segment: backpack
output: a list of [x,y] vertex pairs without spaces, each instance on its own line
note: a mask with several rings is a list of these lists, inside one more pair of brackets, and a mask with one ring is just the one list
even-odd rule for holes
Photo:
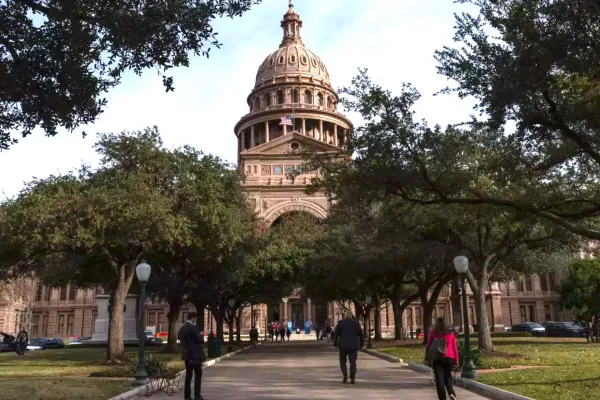
[[446,338],[437,338],[433,340],[433,341],[430,347],[427,352],[426,357],[427,362],[433,364],[434,362],[443,360],[446,354]]

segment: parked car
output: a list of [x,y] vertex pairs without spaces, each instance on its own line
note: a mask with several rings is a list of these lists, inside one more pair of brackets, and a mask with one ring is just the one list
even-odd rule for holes
[[44,350],[48,349],[46,347],[47,339],[33,339],[31,341],[30,339],[27,349],[29,351]]
[[87,340],[89,340],[92,338],[90,337],[81,337],[79,338],[75,338],[70,342],[67,344],[68,346],[75,345],[80,345]]
[[552,322],[546,326],[546,336],[553,337],[585,337],[585,329],[579,325],[571,322]]
[[526,322],[518,324],[512,326],[511,332],[528,332],[537,337],[545,336],[545,329],[542,325],[532,322]]
[[2,332],[0,332],[0,338],[2,339],[0,342],[0,352],[9,351],[16,351],[17,344],[15,336]]
[[146,338],[146,345],[152,346],[153,345],[162,345],[163,341],[163,339],[154,336],[153,331],[148,329],[144,331]]

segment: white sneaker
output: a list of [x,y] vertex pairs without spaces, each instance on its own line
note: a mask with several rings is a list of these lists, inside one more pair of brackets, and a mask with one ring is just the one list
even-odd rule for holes
[[456,400],[456,396],[453,394],[452,394],[449,396],[450,400]]

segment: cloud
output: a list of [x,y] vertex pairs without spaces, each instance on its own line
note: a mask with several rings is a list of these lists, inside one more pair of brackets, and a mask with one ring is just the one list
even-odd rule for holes
[[[265,0],[241,18],[216,20],[214,26],[224,47],[211,50],[209,59],[197,57],[192,60],[190,67],[170,71],[175,79],[175,92],[165,93],[160,77],[151,69],[140,77],[130,73],[125,74],[121,85],[107,94],[108,106],[96,123],[73,133],[65,132],[54,138],[47,138],[39,131],[6,152],[0,153],[0,187],[9,196],[15,195],[32,176],[45,177],[58,171],[64,173],[84,163],[96,165],[99,159],[92,149],[96,132],[116,132],[124,130],[139,130],[157,124],[168,147],[189,144],[208,153],[216,154],[233,163],[237,158],[237,146],[233,126],[248,110],[246,99],[254,84],[257,68],[267,55],[278,48],[282,34],[280,22],[288,4],[282,0]],[[436,74],[433,52],[452,42],[454,20],[453,13],[465,9],[449,0],[326,0],[295,0],[295,7],[304,22],[302,36],[306,46],[320,56],[327,65],[334,87],[347,86],[359,67],[368,67],[375,82],[393,91],[398,91],[403,82],[412,82],[424,95],[417,107],[418,116],[442,125],[465,120],[471,111],[472,103],[449,96],[432,97],[434,92],[447,85],[446,79]],[[91,135],[83,140],[79,133],[83,129]]]

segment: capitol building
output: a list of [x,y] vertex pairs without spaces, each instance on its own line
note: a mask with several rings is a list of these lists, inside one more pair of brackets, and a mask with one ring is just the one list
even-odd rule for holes
[[[302,39],[303,22],[291,3],[281,22],[282,36],[280,45],[258,65],[254,87],[245,99],[249,110],[232,128],[237,140],[238,165],[245,175],[244,187],[251,205],[265,230],[274,225],[284,214],[301,212],[308,213],[320,220],[326,217],[332,204],[323,190],[310,195],[304,191],[312,175],[293,173],[304,163],[299,151],[309,148],[320,153],[337,156],[353,128],[351,121],[339,111],[339,97],[333,87],[331,77],[323,59],[307,48]],[[102,330],[108,302],[102,288],[80,289],[73,287],[52,288],[16,282],[6,291],[0,291],[0,332],[16,334],[26,319],[32,337],[88,337]],[[568,317],[556,310],[553,304],[560,275],[547,274],[538,276],[525,275],[519,282],[491,283],[487,292],[488,324],[496,331],[504,331],[504,327],[527,321],[539,322],[558,321]],[[242,334],[248,334],[253,312],[260,331],[264,333],[267,323],[276,320],[303,326],[306,319],[320,325],[328,318],[333,325],[343,316],[339,304],[314,302],[296,292],[276,303],[258,305],[242,313]],[[455,285],[450,285],[442,291],[434,311],[434,317],[444,316],[458,327],[462,326],[461,305]],[[157,332],[168,331],[168,304],[147,304],[146,323]],[[394,317],[391,305],[387,305],[371,315],[371,327],[375,326],[376,316],[384,336],[394,335]],[[423,319],[421,303],[416,302],[407,308],[402,320],[405,329],[422,328]],[[209,311],[203,310],[206,329],[217,329]],[[183,324],[188,312],[196,311],[192,304],[181,309],[180,318]],[[472,298],[469,305],[470,324],[477,324]],[[132,306],[135,313],[135,296],[130,294]]]

